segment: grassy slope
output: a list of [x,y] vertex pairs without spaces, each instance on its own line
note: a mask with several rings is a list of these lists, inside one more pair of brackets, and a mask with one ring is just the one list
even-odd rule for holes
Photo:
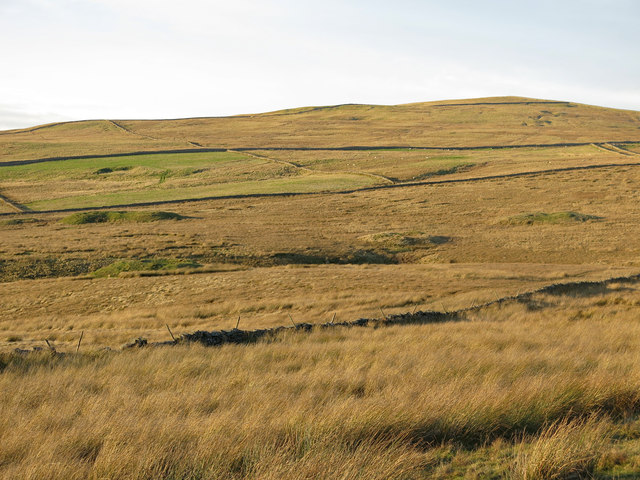
[[274,161],[247,156],[239,153],[193,152],[195,153],[140,155],[116,157],[79,159],[4,167],[0,168],[0,188],[6,195],[33,210],[106,206],[132,203],[165,201],[214,196],[260,193],[302,192],[332,190],[368,186],[380,180],[368,176],[339,172],[317,173],[299,169]]
[[[633,161],[635,156],[589,146],[502,150],[468,150],[454,153],[445,150],[333,151],[327,150],[311,151],[263,150],[254,156],[228,152],[216,153],[198,152],[194,142],[207,147],[298,148],[325,148],[355,145],[468,146],[631,140],[638,134],[639,113],[560,102],[547,102],[511,97],[450,102],[436,102],[392,106],[346,105],[331,107],[311,107],[256,115],[216,118],[146,121],[93,121],[56,124],[18,131],[0,132],[0,161],[92,153],[100,155],[119,152],[188,148],[194,153],[148,155],[79,159],[0,168],[0,192],[32,210],[83,208],[244,194],[324,191],[350,189],[385,183],[422,180],[445,175],[468,177],[627,161]],[[116,170],[107,174],[97,174],[107,168]]]
[[514,479],[617,478],[633,478],[639,463],[640,374],[634,345],[640,341],[640,328],[632,317],[640,297],[636,284],[620,284],[570,295],[539,295],[526,303],[507,304],[474,314],[465,322],[375,329],[344,329],[284,336],[277,340],[250,346],[207,349],[198,347],[81,355],[53,359],[47,354],[24,357],[0,356],[7,366],[0,375],[0,442],[0,474],[7,478],[198,478],[304,479],[309,478],[390,479],[510,478]]
[[[544,295],[467,315],[466,322],[381,329],[355,329],[286,336],[272,343],[217,349],[186,348],[118,353],[97,352],[143,334],[155,341],[168,339],[167,323],[177,332],[232,327],[240,315],[243,329],[302,321],[350,320],[422,308],[453,309],[565,279],[598,278],[637,271],[640,231],[637,206],[640,172],[633,166],[466,183],[305,197],[232,199],[171,206],[187,220],[65,225],[62,214],[38,214],[36,223],[0,223],[0,352],[43,345],[47,337],[62,351],[73,352],[81,330],[85,333],[81,356],[0,354],[0,478],[254,478],[265,479],[580,478],[592,473],[599,478],[633,478],[640,470],[640,373],[636,367],[638,284],[620,284],[563,295]],[[146,136],[129,133],[108,122],[75,122],[22,133],[0,134],[0,159],[190,147],[187,140],[216,145],[296,146],[370,144],[468,145],[637,139],[638,113],[567,104],[474,105],[437,107],[435,103],[390,107],[350,106],[305,109],[234,118],[120,123]],[[278,189],[327,177],[327,189],[346,174],[350,181],[379,181],[350,171],[389,175],[405,180],[469,162],[473,168],[453,175],[495,174],[569,166],[631,162],[638,158],[588,147],[446,152],[260,152],[272,158],[310,167],[311,171],[232,153],[140,157],[136,168],[95,175],[97,168],[131,166],[131,159],[94,159],[6,169],[1,191],[34,203],[53,199],[71,204],[99,195],[168,195],[276,184]],[[183,276],[23,280],[85,273],[118,261],[205,265],[207,272]],[[601,217],[590,221],[512,225],[508,220],[519,215],[570,211]],[[217,272],[215,262],[245,265],[237,271]],[[409,241],[434,236],[445,240],[437,243]],[[506,102],[520,99],[480,99]]]
[[[118,121],[128,132],[106,121],[95,121],[55,124],[37,129],[0,132],[0,157],[4,160],[36,158],[65,155],[76,155],[195,147],[187,142],[194,142],[207,147],[237,148],[242,147],[336,147],[356,145],[460,146],[561,143],[640,140],[639,113],[570,103],[539,104],[517,97],[498,97],[487,99],[471,99],[463,103],[492,102],[504,105],[473,105],[441,106],[442,102],[421,103],[395,106],[353,105],[301,109],[263,114],[231,117],[170,120]],[[513,105],[507,102],[526,102]]]

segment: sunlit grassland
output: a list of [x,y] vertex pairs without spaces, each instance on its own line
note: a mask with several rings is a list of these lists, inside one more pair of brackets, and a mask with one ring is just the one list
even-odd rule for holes
[[586,146],[530,148],[483,149],[453,151],[451,150],[390,149],[380,150],[337,151],[324,150],[312,151],[290,151],[280,150],[259,152],[260,154],[277,159],[285,160],[320,171],[341,171],[350,170],[383,175],[398,181],[437,180],[440,175],[446,175],[450,178],[463,178],[487,175],[498,175],[572,167],[616,163],[633,162],[635,158],[626,158],[617,153],[604,151],[593,146]]
[[153,202],[160,202],[211,197],[221,197],[239,195],[262,194],[302,193],[349,189],[371,185],[375,183],[374,179],[352,174],[331,175],[327,174],[308,174],[290,178],[259,180],[208,185],[171,188],[169,184],[159,188],[146,188],[141,190],[71,196],[58,199],[34,201],[25,205],[34,210],[47,210],[101,207]]
[[636,144],[625,145],[624,148],[624,149],[628,150],[637,154],[640,154],[640,143],[636,143]]
[[125,152],[182,148],[190,146],[184,140],[176,139],[152,139],[126,133],[107,120],[90,121],[74,122],[55,124],[36,129],[26,129],[4,132],[0,135],[0,163],[7,160],[41,158],[46,157],[61,157],[77,155],[118,153]]
[[228,168],[238,163],[245,162],[249,164],[257,163],[239,153],[225,152],[193,152],[195,153],[165,154],[152,154],[74,159],[13,166],[0,167],[0,180],[6,181],[18,178],[34,181],[38,180],[66,178],[78,179],[89,178],[100,175],[99,170],[110,168],[116,171],[127,172],[123,168],[130,169],[142,166],[151,172],[158,171],[193,168],[209,168],[216,167],[222,169]]
[[[171,121],[127,121],[121,123],[133,131],[159,138],[187,138],[205,146],[240,147],[315,147],[363,145],[380,146],[464,146],[577,142],[633,140],[637,134],[637,112],[602,108],[572,103],[484,105],[480,107],[472,105],[438,106],[437,102],[393,106],[349,105],[311,109],[298,113],[276,112],[272,114],[232,117],[221,119],[190,119]],[[484,100],[490,102],[522,102],[528,99],[504,97]],[[475,103],[474,99],[459,103]]]
[[[639,113],[563,102],[544,103],[513,97],[393,106],[352,105],[303,108],[257,115],[205,119],[75,122],[0,134],[0,162],[59,156],[156,151],[145,155],[76,159],[0,167],[0,194],[37,211],[0,217],[0,479],[60,479],[478,479],[551,480],[636,478],[640,471],[640,368],[638,363],[640,283],[634,280],[587,284],[489,303],[551,284],[592,281],[640,273],[640,158],[637,144],[618,152],[615,142],[638,141]],[[139,337],[158,343],[195,330],[244,329],[372,318],[421,310],[459,311],[445,323],[318,329],[305,333],[291,331],[253,344],[210,348],[193,345],[127,350],[118,347]],[[94,207],[170,201],[174,204],[90,209]],[[219,152],[196,151],[197,146],[254,150]],[[191,153],[162,153],[158,150],[194,148]],[[468,148],[536,144],[546,147]],[[76,213],[41,210],[88,208]],[[579,146],[547,146],[572,142],[587,143]]]
[[14,213],[16,210],[6,203],[1,200],[0,201],[0,213]]
[[[208,152],[173,154],[161,154],[67,160],[0,168],[0,190],[13,199],[35,210],[97,207],[115,205],[261,193],[291,193],[344,190],[385,183],[385,179],[367,175],[381,175],[398,182],[450,178],[460,178],[553,169],[629,162],[629,158],[591,146],[559,147],[459,151],[400,150],[338,151],[269,151],[257,152],[267,158],[257,158],[233,152]],[[311,170],[297,169],[296,164]]]
[[[441,101],[392,106],[356,105],[310,108],[235,117],[168,120],[136,120],[118,121],[128,132],[107,121],[93,121],[57,124],[34,130],[27,129],[7,132],[0,135],[0,161],[35,158],[155,150],[198,148],[190,141],[206,147],[225,148],[276,148],[280,147],[317,148],[353,146],[420,146],[443,147],[521,144],[546,144],[570,142],[593,142],[638,140],[638,112],[603,108],[566,102],[542,103],[519,97],[497,97],[486,99],[470,99],[453,106],[443,106]],[[477,102],[500,103],[504,105],[463,105]]]
[[355,188],[375,184],[374,178],[352,174],[341,174],[301,172],[292,167],[268,160],[262,160],[236,153],[221,153],[202,152],[182,154],[162,154],[68,160],[6,167],[0,168],[0,190],[33,210],[93,207],[145,202],[156,202],[215,196],[262,193],[306,192]]
[[[39,219],[37,223],[2,224],[0,254],[0,273],[4,280],[87,273],[87,269],[66,268],[79,262],[112,262],[119,259],[175,258],[193,260],[199,264],[228,263],[255,266],[313,263],[390,263],[405,264],[494,263],[604,265],[623,267],[638,266],[640,230],[637,207],[640,168],[627,167],[558,173],[539,177],[525,177],[454,184],[430,185],[365,191],[339,195],[316,195],[227,199],[132,209],[143,214],[163,210],[189,217],[179,222],[171,221],[66,225],[60,221],[69,214],[28,214]],[[600,217],[595,221],[513,225],[507,219],[536,212],[545,213],[569,212]],[[413,231],[428,237],[447,237],[445,242],[394,246],[369,241],[371,236],[392,235],[411,237]],[[7,220],[20,219],[25,215],[12,215]],[[304,174],[290,178],[305,179]]]
[[54,358],[47,353],[23,357],[4,355],[0,384],[0,441],[0,473],[7,478],[320,478],[404,479],[449,478],[578,478],[634,474],[640,465],[639,420],[640,403],[636,345],[640,340],[640,327],[629,313],[639,301],[637,288],[622,283],[588,297],[540,296],[530,306],[546,303],[550,310],[536,310],[517,303],[489,310],[461,322],[376,329],[338,329],[302,334],[289,334],[267,343],[211,349],[196,346],[126,352],[85,354]]
[[[415,309],[453,310],[494,300],[499,297],[535,289],[550,283],[589,279],[599,279],[636,272],[634,268],[611,268],[600,265],[538,265],[516,264],[480,265],[476,264],[420,265],[289,265],[266,268],[246,268],[225,273],[219,264],[217,272],[151,277],[90,278],[82,280],[70,278],[44,279],[36,282],[28,280],[0,283],[0,295],[3,299],[3,308],[0,312],[0,352],[43,345],[47,338],[60,350],[72,350],[82,331],[85,348],[117,347],[141,335],[151,341],[163,341],[169,338],[165,325],[169,324],[176,334],[198,330],[232,329],[240,316],[240,327],[246,329],[262,328],[290,324],[289,314],[296,321],[318,324],[330,321],[334,314],[339,321],[381,317],[381,307],[387,315],[409,312]],[[118,261],[102,272],[117,275],[118,268],[131,270],[137,260]],[[172,261],[149,258],[146,263],[156,262],[161,267]]]

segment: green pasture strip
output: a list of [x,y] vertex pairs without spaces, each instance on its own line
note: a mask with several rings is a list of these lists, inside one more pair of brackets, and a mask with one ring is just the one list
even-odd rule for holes
[[123,272],[158,271],[163,271],[201,267],[201,264],[188,260],[181,260],[172,258],[168,259],[161,258],[159,259],[144,259],[140,260],[134,259],[125,259],[114,262],[104,267],[98,269],[91,273],[92,276],[100,278],[109,277],[116,277]]
[[376,179],[362,175],[340,174],[311,174],[303,176],[254,181],[208,185],[195,187],[173,188],[164,189],[160,188],[137,191],[129,191],[114,193],[77,196],[33,202],[27,206],[36,211],[78,208],[91,208],[142,203],[194,199],[216,196],[227,196],[253,194],[293,193],[332,191],[369,186],[378,183]]
[[228,163],[245,162],[249,164],[264,163],[257,160],[238,153],[230,152],[195,152],[189,153],[154,154],[119,156],[100,158],[74,159],[13,166],[0,167],[0,180],[27,179],[39,179],[63,176],[67,178],[73,178],[79,175],[84,178],[89,175],[100,176],[96,172],[103,169],[122,170],[127,168],[142,167],[161,169],[200,167],[211,165],[221,167]]

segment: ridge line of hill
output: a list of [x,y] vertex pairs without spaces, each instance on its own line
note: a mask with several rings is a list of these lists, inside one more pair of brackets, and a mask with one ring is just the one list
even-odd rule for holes
[[[170,121],[185,120],[239,118],[268,117],[275,116],[298,115],[316,111],[334,109],[353,106],[370,107],[400,107],[410,105],[423,104],[430,107],[478,106],[521,105],[551,104],[570,105],[575,102],[550,100],[524,99],[520,101],[487,102],[445,103],[436,103],[440,101],[415,102],[396,104],[382,104],[348,103],[320,106],[312,106],[288,108],[260,113],[246,113],[227,115],[202,116],[167,118],[135,118],[115,120],[107,119],[89,119],[60,121],[29,127],[0,130],[0,135],[6,135],[28,133],[61,125],[97,121],[113,122],[128,121]],[[525,97],[486,97],[487,99],[498,98],[527,98]]]
[[570,142],[547,144],[484,145],[474,146],[355,146],[329,147],[234,147],[226,148],[222,147],[216,148],[204,147],[194,148],[139,151],[105,154],[92,154],[68,156],[47,157],[24,160],[12,160],[4,162],[0,161],[0,167],[15,166],[57,161],[131,156],[180,153],[213,152],[234,152],[271,151],[360,151],[375,150],[379,151],[408,149],[415,150],[442,150],[459,151],[522,148],[549,148],[582,146],[607,144],[614,145],[628,145],[640,143],[640,140],[626,140],[620,141],[578,142]]
[[444,107],[467,106],[473,106],[496,105],[519,105],[552,104],[569,105],[573,102],[565,101],[521,101],[517,102],[486,102],[464,103],[455,103],[441,104],[431,105],[434,107]]

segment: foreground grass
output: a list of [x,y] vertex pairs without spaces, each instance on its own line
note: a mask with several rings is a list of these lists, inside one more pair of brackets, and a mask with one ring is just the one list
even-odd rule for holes
[[47,354],[17,357],[4,354],[0,376],[0,475],[9,478],[253,478],[269,479],[330,478],[394,479],[447,478],[551,478],[636,472],[639,462],[640,373],[635,346],[640,340],[640,326],[633,318],[617,318],[614,329],[609,319],[569,320],[534,314],[526,318],[503,320],[497,311],[496,320],[380,329],[343,329],[286,336],[270,343],[214,349],[186,347],[52,358]]

